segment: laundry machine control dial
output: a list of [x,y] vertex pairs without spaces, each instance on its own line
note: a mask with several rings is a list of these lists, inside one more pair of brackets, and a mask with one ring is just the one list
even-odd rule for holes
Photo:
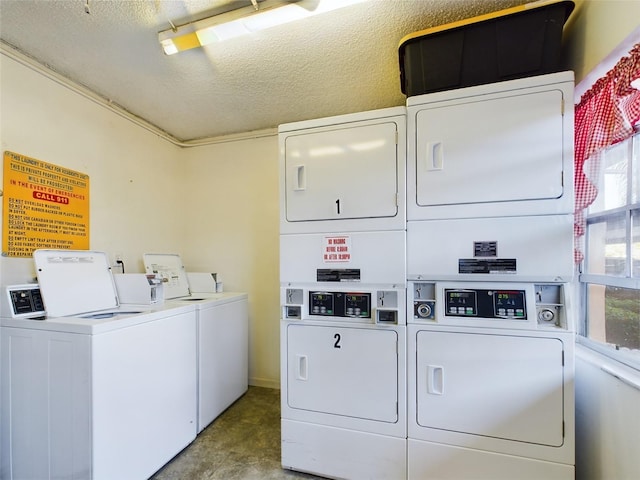
[[433,302],[417,301],[414,304],[414,318],[421,319],[434,319],[434,306]]
[[556,312],[549,308],[541,308],[538,312],[538,319],[539,323],[548,324],[555,323],[556,319]]

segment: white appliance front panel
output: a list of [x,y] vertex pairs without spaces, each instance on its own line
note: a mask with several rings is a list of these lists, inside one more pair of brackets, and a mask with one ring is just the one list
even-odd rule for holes
[[409,279],[428,278],[488,281],[500,280],[509,281],[570,281],[573,276],[573,215],[551,215],[414,221],[407,223],[407,273]]
[[283,468],[301,471],[330,478],[355,479],[397,480],[406,479],[407,461],[407,438],[379,434],[298,421],[283,419],[281,423],[282,441],[282,464]]
[[562,73],[498,83],[491,88],[483,86],[414,97],[408,103],[409,158],[408,167],[408,219],[455,218],[470,216],[490,216],[569,213],[573,210],[573,79],[571,71]]
[[403,228],[406,208],[405,168],[406,164],[406,117],[404,107],[388,109],[325,119],[281,126],[279,130],[281,182],[281,233],[294,233],[357,230],[385,230]]
[[[318,270],[358,270],[358,278],[354,282],[365,284],[396,284],[402,287],[406,282],[406,231],[349,232],[342,234],[320,233],[316,234],[280,235],[280,283],[318,283]],[[346,249],[336,253],[343,257],[333,257],[332,243],[339,243],[332,239],[339,239],[342,243],[334,249]]]
[[394,424],[399,421],[399,382],[398,333],[393,330],[290,324],[286,326],[286,339],[287,361],[285,374],[287,383],[285,392],[287,405],[293,409]]
[[358,127],[338,128],[334,130],[290,136],[285,140],[286,217],[289,222],[344,219],[349,220],[361,218],[392,217],[398,214],[396,198],[398,177],[395,140],[397,129],[395,124],[378,124]]
[[519,456],[496,453],[467,448],[412,439],[408,439],[408,480],[436,479],[441,480],[458,480],[462,479],[485,480],[575,480],[575,465],[541,460]]
[[564,345],[560,339],[494,334],[483,334],[422,330],[411,340],[416,342],[416,418],[412,436],[420,438],[420,428],[436,429],[478,436],[552,447],[562,447],[564,440],[564,396],[565,384],[563,360]]

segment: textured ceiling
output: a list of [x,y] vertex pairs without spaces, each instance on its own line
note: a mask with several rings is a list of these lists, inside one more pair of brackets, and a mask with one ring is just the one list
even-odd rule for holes
[[0,38],[4,42],[70,80],[85,87],[181,141],[199,139],[272,128],[282,123],[405,104],[406,99],[400,90],[398,52],[399,41],[406,35],[427,28],[525,3],[527,0],[370,0],[293,23],[171,56],[164,55],[158,42],[158,31],[169,29],[169,21],[179,25],[214,12],[250,5],[250,0],[88,0],[90,14],[85,13],[86,0],[0,0]]

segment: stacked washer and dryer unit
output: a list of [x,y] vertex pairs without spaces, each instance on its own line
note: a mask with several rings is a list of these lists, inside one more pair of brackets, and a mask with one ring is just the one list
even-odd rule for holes
[[[407,98],[407,107],[284,125],[279,130],[281,173],[281,308],[282,466],[335,478],[484,479],[572,479],[574,475],[574,327],[569,282],[573,275],[573,72],[563,72]],[[404,218],[405,194],[404,122],[407,118],[406,223]]]
[[563,72],[413,97],[407,99],[409,141],[408,146],[407,256],[408,364],[408,479],[574,479],[574,326],[569,283],[573,274],[573,72]]
[[406,164],[406,111],[404,107],[387,109],[284,125],[279,128],[281,186],[280,276],[281,286],[281,377],[282,467],[336,478],[362,478],[395,479],[406,476],[406,255],[405,178]]

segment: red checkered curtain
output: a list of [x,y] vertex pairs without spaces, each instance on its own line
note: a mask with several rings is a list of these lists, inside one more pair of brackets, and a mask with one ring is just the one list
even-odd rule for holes
[[623,57],[605,76],[596,81],[589,90],[585,92],[575,110],[575,183],[576,193],[574,230],[576,249],[574,255],[577,264],[583,260],[582,240],[585,230],[585,210],[597,197],[600,163],[599,154],[607,147],[630,137],[634,132],[634,126],[640,122],[640,43],[634,45],[627,56]]

